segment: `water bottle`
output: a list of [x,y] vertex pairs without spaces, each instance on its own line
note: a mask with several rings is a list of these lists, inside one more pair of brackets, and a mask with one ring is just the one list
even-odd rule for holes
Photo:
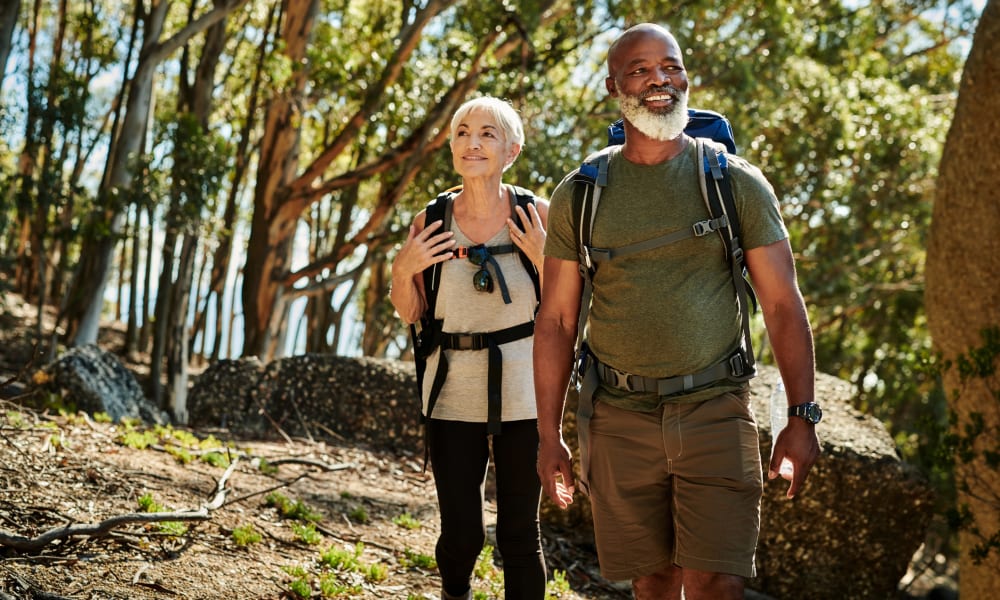
[[[786,393],[783,381],[779,378],[773,390],[770,400],[770,416],[772,443],[771,456],[773,458],[775,443],[780,433],[788,423],[788,406]],[[780,466],[779,473],[782,477],[788,480],[792,479],[793,466],[787,458],[784,458]]]

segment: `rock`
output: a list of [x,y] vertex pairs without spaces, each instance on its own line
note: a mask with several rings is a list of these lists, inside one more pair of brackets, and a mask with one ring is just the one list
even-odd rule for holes
[[[762,526],[757,551],[757,576],[748,582],[749,588],[776,598],[809,598],[813,600],[853,598],[894,598],[911,558],[922,543],[933,512],[933,491],[925,478],[900,460],[891,437],[880,422],[855,410],[850,402],[853,392],[850,384],[834,377],[817,374],[817,399],[825,409],[822,423],[817,427],[823,452],[805,484],[793,501],[785,498],[788,483],[783,480],[766,481],[761,511]],[[765,468],[769,460],[771,443],[768,399],[779,376],[775,368],[758,365],[759,374],[751,383],[751,402],[759,424],[761,460]],[[569,511],[562,511],[546,500],[543,504],[543,520],[569,530],[592,532],[589,501],[579,493]],[[576,457],[577,447],[574,408],[567,407],[564,434]]]
[[116,355],[107,352],[95,345],[85,345],[70,349],[42,369],[43,376],[35,378],[43,388],[62,395],[79,409],[92,414],[100,412],[106,413],[116,422],[124,418],[138,419],[148,424],[166,424],[169,417],[149,402],[131,371],[127,369]]
[[227,359],[214,362],[198,376],[187,398],[187,405],[189,413],[189,424],[193,427],[218,427],[227,428],[244,420],[247,416],[253,392],[265,368],[256,356],[242,359]]
[[261,371],[255,359],[241,359],[210,367],[195,382],[188,400],[193,425],[208,419],[218,425],[221,415],[230,415],[240,399],[244,399],[242,415],[232,421],[233,428],[260,434],[300,436],[318,439],[333,437],[371,444],[383,448],[414,453],[422,451],[422,429],[415,391],[415,373],[412,363],[368,358],[347,358],[330,355],[308,354],[276,360]]

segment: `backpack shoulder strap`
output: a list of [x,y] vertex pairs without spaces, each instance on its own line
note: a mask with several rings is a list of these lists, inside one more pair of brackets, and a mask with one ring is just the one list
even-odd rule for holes
[[[450,230],[452,218],[453,199],[456,193],[450,190],[440,194],[428,204],[425,210],[425,228],[436,221],[442,221],[442,226],[438,231],[442,232]],[[423,271],[425,297],[428,307],[426,314],[428,319],[433,320],[434,312],[441,274],[441,264],[438,263]]]
[[[519,206],[527,213],[529,205],[535,204],[536,198],[535,194],[531,191],[519,186],[510,185],[509,188],[511,203],[511,212],[512,218],[516,225],[523,230],[523,224],[515,208]],[[540,302],[541,298],[540,281],[540,275],[537,268],[531,260],[525,253],[518,250],[518,254],[522,264],[529,275],[532,281],[536,297],[536,302]]]
[[743,250],[741,244],[741,230],[724,147],[704,138],[695,138],[697,146],[698,173],[703,199],[711,216],[715,218],[721,218],[725,225],[718,230],[726,250],[726,259],[730,266],[741,315],[744,343],[743,352],[745,361],[750,372],[754,373],[754,357],[752,349],[749,319],[750,313],[756,311],[757,305],[756,296],[748,279]]
[[595,266],[590,255],[594,222],[602,191],[608,182],[608,170],[610,155],[619,146],[609,146],[587,157],[573,177],[574,184],[572,210],[580,274],[584,282],[581,294],[581,299],[577,330],[576,349],[578,356],[583,346],[593,289],[592,282]]

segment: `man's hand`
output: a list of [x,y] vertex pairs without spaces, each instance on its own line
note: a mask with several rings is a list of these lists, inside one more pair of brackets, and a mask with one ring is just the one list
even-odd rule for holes
[[572,471],[571,453],[568,447],[560,436],[557,440],[548,443],[544,442],[540,443],[538,452],[537,467],[538,474],[545,492],[560,509],[566,509],[573,501],[573,496],[575,489]]
[[782,460],[787,457],[793,468],[791,481],[786,494],[788,498],[794,497],[804,483],[813,465],[820,455],[819,441],[815,430],[815,426],[798,417],[790,417],[787,425],[773,442],[774,448],[768,470],[768,479],[776,479],[779,475],[779,470]]

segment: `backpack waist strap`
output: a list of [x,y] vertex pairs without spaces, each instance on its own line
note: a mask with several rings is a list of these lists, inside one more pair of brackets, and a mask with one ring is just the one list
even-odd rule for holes
[[489,349],[487,378],[488,410],[487,430],[489,434],[499,434],[502,412],[501,390],[502,386],[502,353],[499,346],[506,343],[529,337],[534,333],[534,321],[529,321],[518,325],[488,333],[439,333],[438,341],[442,351],[439,356],[438,365],[430,391],[426,418],[430,419],[439,394],[448,373],[448,361],[444,350],[476,350]]
[[631,392],[653,392],[660,396],[667,396],[690,390],[724,379],[735,381],[746,381],[754,375],[754,370],[741,349],[733,353],[730,357],[703,370],[693,374],[662,378],[647,377],[628,373],[617,369],[594,358],[597,374],[601,382],[612,387]]
[[534,331],[534,321],[530,321],[490,333],[441,333],[439,342],[442,348],[448,350],[481,350],[489,347],[491,341],[498,345],[504,344],[531,336]]

